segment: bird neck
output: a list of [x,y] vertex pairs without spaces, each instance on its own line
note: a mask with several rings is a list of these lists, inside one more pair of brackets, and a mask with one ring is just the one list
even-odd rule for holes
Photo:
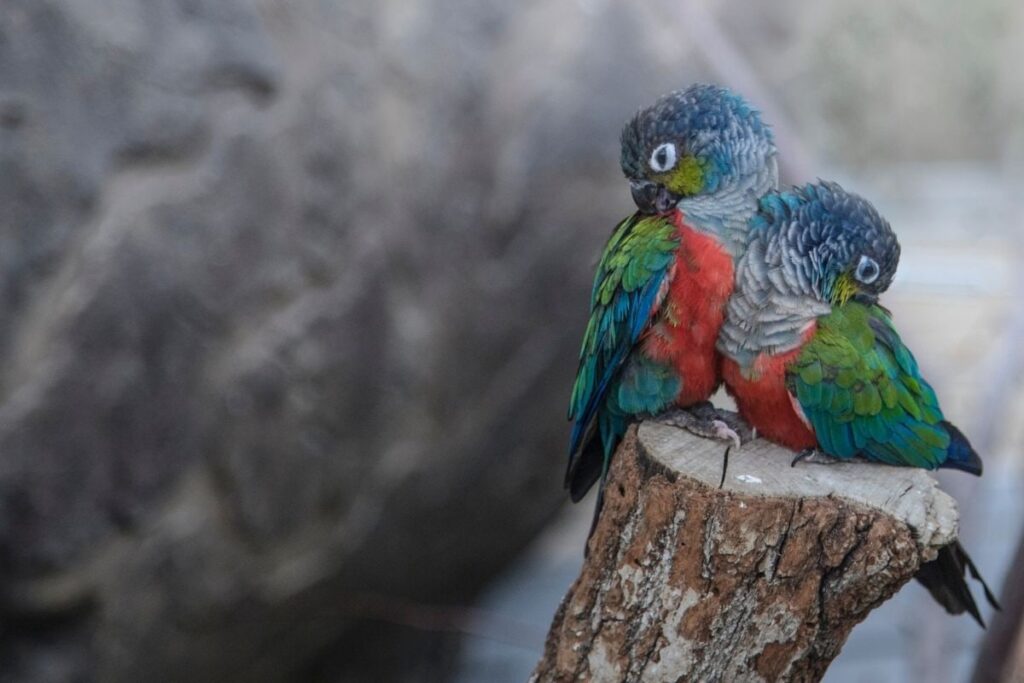
[[749,172],[740,174],[733,180],[722,184],[714,193],[685,198],[679,202],[678,208],[685,215],[687,223],[700,231],[713,235],[721,242],[732,257],[736,258],[741,255],[745,247],[749,221],[757,211],[759,198],[778,187],[778,173],[776,160],[773,153],[754,166]]
[[727,305],[726,317],[718,339],[718,350],[748,372],[761,354],[774,355],[789,352],[799,347],[805,340],[804,336],[818,318],[829,314],[832,310],[830,303],[819,295],[821,274],[813,267],[813,259],[804,258],[804,245],[799,236],[781,224],[751,229],[743,256],[737,260],[734,292]]

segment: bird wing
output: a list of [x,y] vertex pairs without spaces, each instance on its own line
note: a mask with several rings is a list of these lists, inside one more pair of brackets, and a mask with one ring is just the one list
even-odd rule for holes
[[945,461],[951,443],[934,391],[921,376],[915,359],[899,337],[886,311],[878,306],[851,301],[819,319],[817,330],[788,371],[788,386],[812,427],[822,450],[834,456],[848,458],[857,455],[890,464],[934,469]]
[[635,214],[620,223],[613,233],[599,262],[591,297],[591,310],[580,353],[578,369],[569,405],[568,417],[573,424],[570,442],[570,460],[566,476],[566,487],[570,484],[584,448],[596,436],[596,419],[610,386],[619,374],[630,352],[641,337],[664,299],[671,270],[679,243],[674,223],[666,217]]

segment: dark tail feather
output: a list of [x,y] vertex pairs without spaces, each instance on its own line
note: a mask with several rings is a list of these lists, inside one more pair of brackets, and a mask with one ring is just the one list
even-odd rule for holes
[[593,516],[584,549],[584,558],[589,554],[589,541],[594,532],[603,506],[604,494],[604,483],[606,472],[606,457],[602,441],[596,434],[596,427],[592,425],[579,451],[571,458],[565,479],[565,487],[569,489],[572,502],[577,504],[596,483],[600,480]]
[[1001,605],[978,570],[972,559],[961,546],[958,541],[956,544],[964,564],[970,573],[971,577],[982,585],[985,597],[989,604],[996,610],[1001,611],[1002,609]]
[[947,421],[940,422],[951,438],[946,460],[940,467],[956,469],[980,476],[984,467],[981,459],[964,434],[956,427]]
[[944,607],[948,613],[956,615],[968,612],[983,629],[985,624],[965,578],[968,570],[974,579],[981,583],[987,600],[998,611],[1001,607],[969,556],[957,540],[940,550],[936,559],[921,566],[915,577],[927,589],[934,599]]
[[604,465],[604,452],[600,438],[592,434],[585,442],[577,456],[571,460],[565,479],[565,487],[569,489],[571,500],[575,503],[580,501],[594,484],[601,478]]
[[589,557],[589,542],[595,530],[603,507],[604,495],[604,483],[603,478],[598,489],[594,510],[590,527],[586,541],[584,545],[584,558]]

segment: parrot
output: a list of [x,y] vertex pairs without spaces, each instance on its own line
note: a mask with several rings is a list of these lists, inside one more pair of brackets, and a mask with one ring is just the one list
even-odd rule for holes
[[[933,389],[923,377],[912,353],[901,340],[888,311],[877,302],[891,284],[900,258],[900,245],[890,225],[868,201],[832,182],[821,181],[790,190],[765,194],[750,224],[745,251],[736,262],[736,283],[718,339],[725,389],[735,400],[740,414],[760,436],[799,452],[793,463],[807,459],[830,463],[859,457],[884,464],[930,469],[950,468],[976,475],[982,474],[982,460],[961,431],[945,419]],[[998,603],[958,540],[940,550],[936,559],[923,565],[916,577],[950,614],[969,612],[978,623],[985,626],[964,575],[966,570],[983,585],[987,600],[998,609]]]
[[774,137],[755,109],[734,92],[719,86],[699,84],[669,94],[635,114],[622,130],[620,164],[638,210],[616,226],[599,260],[590,299],[590,313],[584,334],[568,412],[571,428],[568,465],[564,483],[576,503],[601,479],[594,521],[601,510],[603,482],[613,453],[632,419],[660,416],[664,421],[703,435],[738,442],[741,426],[733,417],[719,414],[707,400],[720,385],[720,357],[715,345],[734,280],[733,262],[760,196],[777,187],[778,175]]

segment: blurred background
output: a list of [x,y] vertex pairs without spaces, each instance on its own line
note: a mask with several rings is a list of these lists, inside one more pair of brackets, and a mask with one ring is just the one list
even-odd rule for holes
[[[777,128],[785,182],[831,177],[874,200],[902,237],[904,259],[887,303],[947,410],[985,456],[986,477],[942,476],[961,504],[964,541],[993,587],[1024,585],[1024,573],[1010,574],[1024,521],[1024,268],[1024,6],[1012,0],[802,2],[549,0],[4,0],[0,13],[0,681],[524,681],[537,660],[552,613],[579,569],[592,501],[568,507],[561,486],[568,429],[564,417],[594,264],[609,230],[633,207],[618,168],[618,132],[629,114],[659,95],[699,80],[728,84],[747,96]],[[984,646],[983,662],[1014,661],[1024,681],[1024,641],[1015,631],[1019,604],[985,633],[967,618],[949,618],[911,584],[856,629],[826,681],[967,681]]]

